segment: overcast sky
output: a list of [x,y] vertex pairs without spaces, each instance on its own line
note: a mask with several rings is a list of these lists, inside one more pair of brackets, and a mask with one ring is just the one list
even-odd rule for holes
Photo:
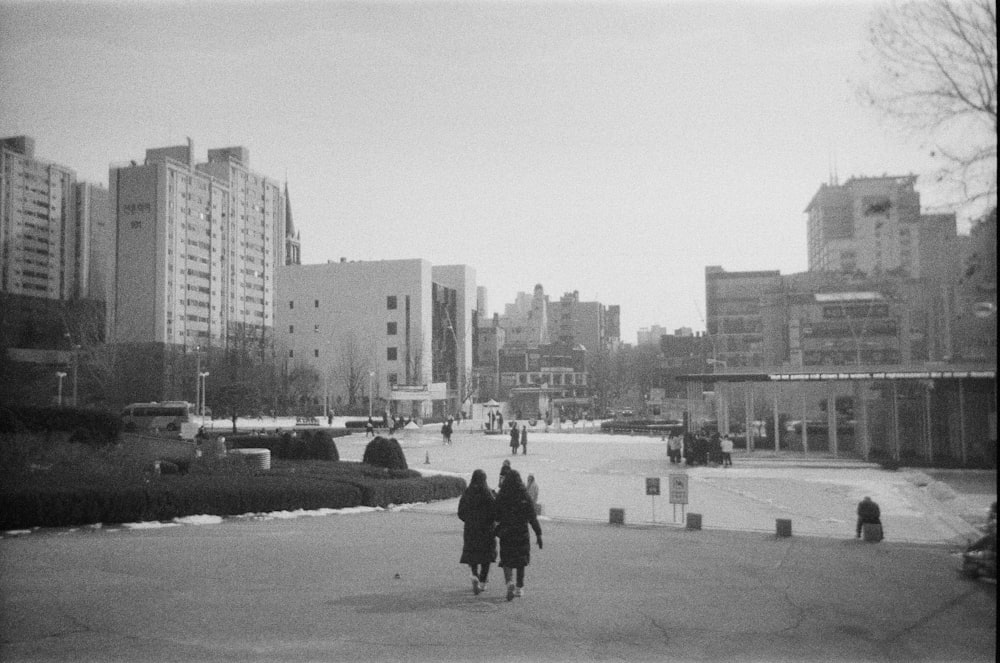
[[253,170],[289,183],[295,224],[301,233],[304,262],[423,258],[434,264],[471,264],[494,312],[539,282],[553,299],[577,289],[582,300],[621,305],[623,340],[634,343],[640,326],[704,328],[704,268],[806,270],[806,206],[835,163],[841,183],[850,176],[916,173],[925,209],[948,211],[953,193],[931,187],[935,166],[916,140],[896,131],[858,101],[852,84],[866,75],[863,53],[872,2],[554,2],[447,3],[224,2],[25,3],[0,0],[0,135],[32,135],[38,157],[71,166],[82,179],[107,184],[109,164],[143,159],[145,149],[193,140],[200,161],[211,147],[247,145]]

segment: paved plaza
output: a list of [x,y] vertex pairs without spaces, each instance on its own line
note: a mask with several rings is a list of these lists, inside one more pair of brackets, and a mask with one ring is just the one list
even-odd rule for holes
[[[290,518],[263,516],[167,527],[112,527],[41,531],[0,539],[0,660],[18,661],[994,661],[996,653],[996,584],[961,579],[954,554],[973,528],[978,508],[995,499],[996,473],[886,472],[867,464],[839,459],[736,455],[734,468],[689,468],[690,511],[703,515],[704,530],[688,530],[674,520],[665,494],[655,506],[645,492],[644,478],[673,473],[660,440],[573,433],[529,434],[528,456],[510,457],[505,438],[459,430],[447,448],[430,428],[399,436],[411,466],[425,471],[467,473],[482,466],[493,486],[503,459],[539,479],[545,550],[533,548],[524,597],[506,602],[496,568],[486,593],[475,598],[459,558],[462,536],[454,500],[385,510]],[[882,544],[866,544],[853,538],[853,505],[866,493],[881,504],[888,537]],[[337,441],[343,459],[360,459],[366,442],[363,432]],[[793,537],[775,537],[775,517],[792,519]],[[608,508],[625,509],[627,527],[607,525]]]

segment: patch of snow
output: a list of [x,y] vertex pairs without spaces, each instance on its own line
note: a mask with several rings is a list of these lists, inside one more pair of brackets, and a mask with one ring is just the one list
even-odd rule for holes
[[3,534],[5,536],[21,536],[31,534],[33,530],[27,529],[22,530],[12,530],[4,531]]
[[204,515],[196,515],[174,518],[172,522],[180,524],[192,524],[197,525],[218,524],[224,521],[221,516],[202,514]]
[[121,524],[123,528],[129,530],[154,529],[179,526],[181,523],[173,522],[147,521],[142,522],[128,523]]

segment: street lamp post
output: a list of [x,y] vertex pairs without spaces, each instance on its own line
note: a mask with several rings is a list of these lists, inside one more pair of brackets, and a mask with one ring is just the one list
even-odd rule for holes
[[73,346],[73,373],[72,378],[73,382],[72,387],[72,401],[74,407],[78,407],[78,377],[79,355],[79,351],[81,347],[78,343]]
[[61,371],[57,371],[56,375],[58,379],[57,401],[60,408],[63,404],[62,399],[62,392],[63,378],[65,378],[68,373]]
[[205,378],[209,377],[209,372],[203,372],[199,371],[198,375],[199,389],[199,396],[201,400],[198,404],[198,410],[201,417],[201,423],[203,427],[204,425],[205,395],[206,395],[206,382]]
[[374,371],[369,371],[369,392],[368,396],[369,404],[369,418],[372,418],[373,387],[373,380],[375,373]]

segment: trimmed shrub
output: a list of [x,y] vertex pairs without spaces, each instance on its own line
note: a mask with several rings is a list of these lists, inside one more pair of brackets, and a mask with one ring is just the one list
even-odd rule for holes
[[348,433],[342,429],[331,432],[326,430],[307,431],[294,437],[288,431],[280,435],[256,436],[244,435],[227,437],[227,445],[229,449],[264,448],[271,450],[272,458],[279,459],[306,460],[322,460],[335,461],[339,460],[339,452],[333,440],[333,435],[338,433],[342,436]]
[[320,460],[333,461],[340,461],[339,452],[332,436],[325,431],[321,430],[315,432],[310,441],[309,445],[308,458]]
[[385,438],[377,435],[365,448],[362,462],[366,464],[389,469],[407,469],[408,465],[404,454],[396,438]]

